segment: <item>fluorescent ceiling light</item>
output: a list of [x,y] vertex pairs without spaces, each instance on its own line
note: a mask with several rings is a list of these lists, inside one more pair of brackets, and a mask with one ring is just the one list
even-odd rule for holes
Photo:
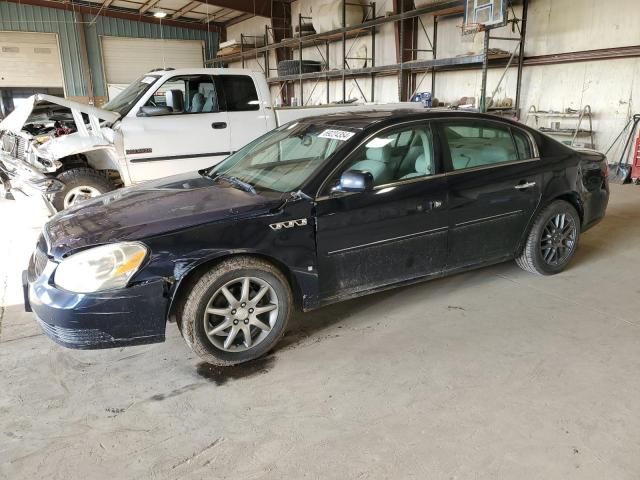
[[167,13],[163,11],[157,11],[152,15],[157,18],[165,18],[167,15]]

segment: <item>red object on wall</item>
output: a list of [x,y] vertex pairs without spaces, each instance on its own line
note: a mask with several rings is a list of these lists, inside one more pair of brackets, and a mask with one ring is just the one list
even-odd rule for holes
[[640,133],[636,139],[634,152],[633,159],[631,174],[632,181],[635,183],[640,183]]

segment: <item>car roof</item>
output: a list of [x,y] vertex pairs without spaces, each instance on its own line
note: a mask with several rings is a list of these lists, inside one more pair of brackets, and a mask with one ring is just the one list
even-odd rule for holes
[[514,123],[513,121],[492,115],[488,114],[483,114],[476,111],[464,110],[456,110],[444,108],[422,109],[409,109],[377,110],[373,108],[369,110],[359,111],[346,111],[316,116],[305,117],[302,121],[308,123],[331,126],[338,126],[356,129],[365,129],[382,122],[392,124],[397,120],[407,121],[423,119],[454,118],[482,119],[502,121],[506,123]]

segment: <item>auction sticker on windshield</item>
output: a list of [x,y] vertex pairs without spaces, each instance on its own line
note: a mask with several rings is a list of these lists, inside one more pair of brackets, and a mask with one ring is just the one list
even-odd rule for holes
[[320,138],[324,138],[345,141],[352,137],[355,133],[354,132],[332,129],[327,129],[317,136]]
[[156,78],[157,77],[144,77],[141,81],[144,83],[148,84],[152,84],[155,82]]

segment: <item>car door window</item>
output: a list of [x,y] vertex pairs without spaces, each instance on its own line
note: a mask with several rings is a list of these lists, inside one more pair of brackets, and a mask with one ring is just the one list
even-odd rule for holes
[[432,132],[429,127],[421,125],[414,125],[398,130],[381,133],[367,140],[365,144],[358,148],[346,163],[342,166],[329,183],[329,191],[339,183],[340,174],[348,170],[355,170],[366,171],[372,174],[374,181],[374,186],[379,186],[405,180],[429,176],[435,174],[435,163]]
[[184,75],[170,78],[161,85],[147,102],[145,106],[165,106],[172,109],[172,114],[182,114],[213,113],[219,111],[219,106],[217,93],[214,82],[212,77],[208,75]]
[[517,148],[519,159],[522,160],[530,159],[534,157],[532,150],[530,141],[525,133],[514,129],[512,130],[515,143]]
[[480,167],[514,161],[520,158],[510,128],[501,126],[488,122],[459,123],[455,122],[448,122],[443,125],[444,135],[449,147],[453,171]]
[[222,75],[217,77],[218,83],[221,87],[224,93],[226,104],[226,111],[231,112],[252,111],[259,110],[260,106],[258,96],[253,79],[245,75]]

